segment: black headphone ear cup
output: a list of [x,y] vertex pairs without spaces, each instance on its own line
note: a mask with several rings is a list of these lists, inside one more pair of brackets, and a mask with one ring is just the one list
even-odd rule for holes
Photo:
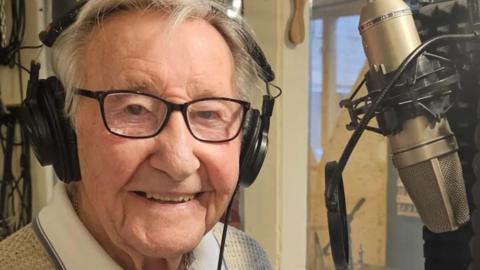
[[38,80],[35,78],[30,78],[28,85],[28,91],[27,96],[22,105],[21,114],[22,124],[32,147],[35,155],[42,166],[51,165],[55,159],[55,151],[51,150],[56,148],[53,137],[48,122],[48,116],[46,110],[41,108],[45,107],[43,98],[40,97],[43,91],[45,82],[44,80]]
[[68,157],[67,158],[66,166],[67,168],[63,179],[65,182],[78,181],[81,179],[80,169],[78,156],[77,145],[76,134],[74,130],[71,125],[71,123],[67,117],[61,120],[64,122],[61,127],[65,127],[64,131],[65,137],[65,143],[67,151],[66,152]]
[[66,116],[64,111],[65,101],[65,91],[60,81],[54,77],[50,77],[47,81],[47,85],[45,93],[46,104],[48,104],[48,111],[50,112],[50,116],[49,120],[57,150],[57,157],[53,165],[58,177],[66,182],[75,181],[79,180],[80,178],[76,140],[76,135],[69,120]]
[[245,187],[251,186],[259,173],[266,155],[266,152],[268,144],[268,135],[262,131],[262,123],[260,113],[258,110],[253,109],[248,114],[247,125],[244,130],[244,134],[240,159],[240,184]]
[[46,80],[46,85],[43,96],[45,104],[45,108],[48,113],[48,120],[55,146],[56,152],[56,157],[53,166],[58,177],[64,181],[67,182],[79,180],[80,176],[78,163],[78,159],[75,133],[72,128],[70,122],[66,116],[64,111],[65,97],[65,92],[63,87],[59,80],[55,77],[51,77]]
[[65,97],[64,89],[59,80],[54,77],[51,77],[46,80],[35,81],[29,82],[29,87],[27,97],[22,106],[22,118],[35,153],[37,158],[43,166],[52,164],[57,175],[62,180],[66,182],[79,180],[80,176],[75,134],[63,110]]

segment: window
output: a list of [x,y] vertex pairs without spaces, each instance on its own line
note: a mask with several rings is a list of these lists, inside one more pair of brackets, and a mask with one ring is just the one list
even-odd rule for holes
[[321,131],[322,119],[321,115],[322,81],[323,68],[322,59],[323,22],[322,18],[317,20],[312,20],[310,27],[310,53],[311,57],[310,66],[310,121],[309,126],[310,147],[316,160],[320,159],[323,153],[321,142]]
[[348,95],[355,83],[359,75],[366,58],[364,53],[360,34],[357,29],[358,28],[359,16],[345,16],[337,19],[336,24],[337,31],[336,32],[336,64],[337,84],[336,92],[343,95]]
[[[349,94],[356,81],[365,62],[365,54],[364,54],[360,35],[357,29],[359,20],[359,15],[353,16],[345,16],[331,19],[325,24],[323,19],[312,19],[310,27],[310,53],[311,57],[310,68],[310,145],[315,160],[319,161],[323,153],[322,142],[329,133],[329,128],[336,120],[336,114],[329,113],[327,112],[338,111],[338,102]],[[321,102],[330,92],[334,97],[328,100],[334,100],[337,102]],[[334,106],[337,108],[328,108],[325,106]]]

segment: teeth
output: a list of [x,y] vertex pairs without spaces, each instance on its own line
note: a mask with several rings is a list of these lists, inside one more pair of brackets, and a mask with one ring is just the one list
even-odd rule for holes
[[148,192],[144,194],[146,194],[146,198],[149,199],[153,199],[158,201],[169,202],[186,202],[192,200],[194,197],[194,195],[178,196],[168,196],[162,195],[155,193],[150,193]]

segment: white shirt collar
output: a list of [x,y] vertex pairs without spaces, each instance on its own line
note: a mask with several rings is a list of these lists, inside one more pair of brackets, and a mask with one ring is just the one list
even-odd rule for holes
[[[66,184],[59,182],[55,187],[52,201],[45,207],[40,212],[34,222],[34,230],[50,256],[57,269],[67,269],[71,270],[82,269],[102,269],[107,270],[122,269],[107,253],[94,238],[82,223],[73,208],[66,191]],[[194,249],[193,253],[195,259],[191,269],[216,269],[219,251],[219,244],[212,232],[208,232],[203,238],[199,245]],[[224,261],[223,269],[226,269]]]

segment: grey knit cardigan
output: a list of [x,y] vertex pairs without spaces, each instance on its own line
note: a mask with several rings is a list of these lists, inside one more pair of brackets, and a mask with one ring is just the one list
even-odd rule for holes
[[[13,269],[24,270],[46,270],[55,269],[47,253],[34,232],[32,225],[29,224],[0,243],[0,270],[9,270]],[[229,226],[228,233],[225,246],[224,257],[228,270],[270,270],[271,266],[266,254],[256,241],[251,238],[243,232]],[[221,239],[223,225],[218,224],[213,228],[213,233],[216,239]]]

